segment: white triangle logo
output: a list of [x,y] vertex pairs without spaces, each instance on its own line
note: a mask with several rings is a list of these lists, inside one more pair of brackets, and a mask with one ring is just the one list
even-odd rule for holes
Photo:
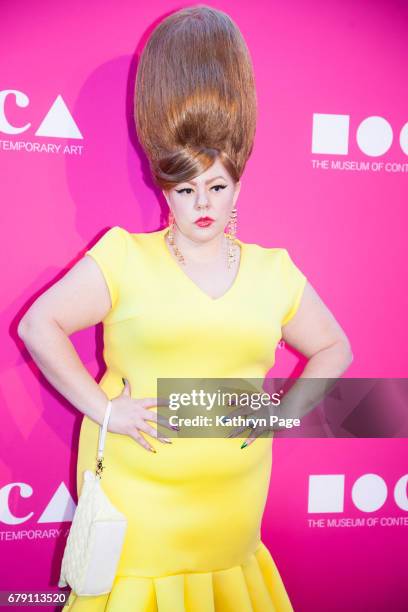
[[84,139],[61,95],[58,95],[48,112],[35,133],[36,136],[55,137],[77,139]]
[[62,482],[39,518],[38,523],[48,523],[72,521],[76,507],[75,503],[72,498],[64,482]]

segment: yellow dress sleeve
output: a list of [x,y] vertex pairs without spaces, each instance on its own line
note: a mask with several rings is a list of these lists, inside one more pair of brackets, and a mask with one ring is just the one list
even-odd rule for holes
[[297,311],[300,303],[307,280],[306,276],[303,273],[294,263],[286,249],[282,249],[283,259],[282,264],[283,268],[282,271],[285,290],[287,292],[286,309],[281,325],[282,327],[288,323],[293,317]]
[[112,309],[114,308],[118,300],[120,292],[121,279],[126,255],[126,237],[124,229],[117,225],[106,232],[95,244],[95,245],[85,252],[85,255],[90,255],[97,263],[101,270],[110,294]]

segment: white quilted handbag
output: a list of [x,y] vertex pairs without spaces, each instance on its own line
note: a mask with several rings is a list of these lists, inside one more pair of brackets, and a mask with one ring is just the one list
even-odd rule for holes
[[63,587],[69,585],[77,595],[98,595],[105,594],[111,591],[122,549],[127,525],[127,518],[115,508],[104,492],[100,483],[103,466],[103,450],[112,404],[110,400],[106,409],[103,425],[100,430],[97,460],[95,474],[89,470],[84,471],[84,481],[65,547],[58,586]]

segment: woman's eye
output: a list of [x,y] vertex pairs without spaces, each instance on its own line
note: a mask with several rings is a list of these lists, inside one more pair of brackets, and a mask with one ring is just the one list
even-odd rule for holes
[[[217,193],[221,190],[225,189],[228,186],[219,184],[214,186],[210,189],[214,189],[216,192]],[[192,188],[182,188],[184,189],[176,190],[177,193],[191,192],[192,190]],[[189,193],[188,194],[189,196]]]
[[184,188],[180,190],[176,190],[176,192],[181,194],[182,193],[189,191],[193,191],[192,190],[191,188]]

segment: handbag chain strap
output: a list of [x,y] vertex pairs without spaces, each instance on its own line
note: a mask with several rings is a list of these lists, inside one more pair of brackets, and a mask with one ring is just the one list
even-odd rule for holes
[[104,460],[103,453],[108,424],[111,412],[112,405],[112,401],[110,399],[106,408],[103,424],[100,428],[98,448],[98,453],[96,461],[96,466],[95,475],[100,479],[104,468],[103,461]]

